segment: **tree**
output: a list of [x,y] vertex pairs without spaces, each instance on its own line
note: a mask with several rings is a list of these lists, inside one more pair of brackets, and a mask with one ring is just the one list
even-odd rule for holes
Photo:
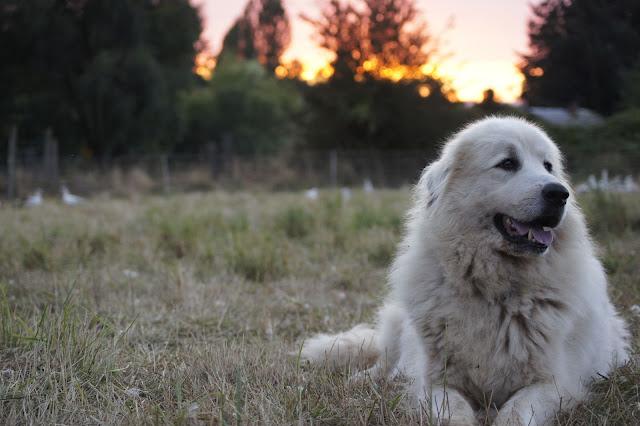
[[251,0],[245,8],[243,15],[236,20],[234,24],[224,37],[221,50],[218,56],[220,61],[227,57],[241,58],[247,60],[257,59],[258,54],[255,42],[255,27],[251,17],[255,8],[257,3],[253,0]]
[[640,108],[640,60],[632,69],[625,73],[622,100],[622,108]]
[[250,0],[244,10],[243,14],[236,21],[225,37],[220,55],[223,56],[229,53],[246,60],[256,59],[270,71],[273,72],[280,62],[280,58],[289,45],[291,37],[289,20],[281,0]]
[[635,0],[615,0],[611,1],[593,0],[547,0],[532,7],[532,16],[529,21],[529,52],[522,55],[521,70],[526,78],[522,97],[532,104],[565,106],[578,103],[608,115],[618,107],[622,94],[625,74],[640,57],[640,3]]
[[438,142],[469,116],[466,112],[452,106],[444,95],[442,82],[422,72],[436,48],[413,0],[361,0],[354,2],[331,0],[326,3],[318,19],[302,16],[316,29],[316,37],[320,46],[334,53],[332,64],[334,72],[328,82],[304,88],[306,99],[313,112],[306,118],[311,121],[305,127],[310,145],[321,148],[360,149],[415,149],[435,153]]
[[319,20],[303,15],[303,19],[315,27],[320,46],[334,53],[333,67],[335,79],[362,80],[366,78],[385,79],[397,81],[401,79],[422,79],[424,75],[421,70],[437,47],[432,43],[425,23],[421,21],[414,0],[364,0],[355,4],[342,2],[338,0],[332,0],[325,4]]
[[381,65],[390,68],[402,66],[416,69],[428,62],[431,52],[426,49],[430,39],[425,23],[419,20],[418,11],[413,0],[366,0],[368,32],[370,41],[370,50],[367,55],[377,58]]
[[268,70],[273,72],[280,62],[280,58],[290,43],[291,39],[291,35],[289,19],[283,6],[281,0],[263,0],[258,18],[258,22],[256,34],[257,38],[256,43],[259,53],[258,59]]
[[315,28],[318,41],[320,46],[334,54],[334,58],[331,64],[334,70],[332,78],[338,80],[353,80],[357,70],[365,59],[367,38],[366,28],[361,21],[363,17],[349,2],[344,4],[339,0],[331,0],[324,7],[320,19],[314,19],[302,14],[303,19],[308,22]]
[[[192,69],[201,29],[198,13],[187,0],[160,0],[152,1],[130,0],[6,0],[0,10],[0,59],[3,63],[0,78],[11,96],[0,100],[4,121],[16,116],[27,128],[26,134],[39,132],[51,126],[66,151],[79,151],[81,147],[106,160],[113,155],[143,150],[168,150],[180,137],[180,122],[176,107],[177,93],[196,82]],[[175,34],[166,28],[176,29]]]

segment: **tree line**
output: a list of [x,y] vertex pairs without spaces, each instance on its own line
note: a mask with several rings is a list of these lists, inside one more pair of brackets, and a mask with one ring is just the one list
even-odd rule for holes
[[[198,152],[208,148],[244,155],[265,155],[287,149],[417,149],[432,153],[452,130],[481,115],[514,109],[496,102],[488,90],[486,102],[471,108],[458,102],[448,83],[433,75],[433,64],[438,62],[439,46],[415,0],[325,0],[316,14],[300,17],[313,27],[317,45],[333,53],[333,60],[312,85],[301,81],[302,63],[283,63],[282,56],[291,42],[291,18],[281,0],[249,0],[242,13],[226,33],[210,80],[203,79],[193,73],[194,57],[208,48],[201,38],[202,24],[198,10],[187,0],[0,0],[0,116],[0,125],[5,132],[17,124],[22,138],[36,140],[49,128],[61,143],[60,151],[106,161],[115,156],[142,153]],[[525,78],[523,97],[529,104],[545,106],[586,106],[607,116],[624,112],[624,117],[635,117],[634,111],[640,104],[640,3],[634,0],[545,0],[532,6],[528,29],[529,49],[521,54],[521,70]]]
[[121,154],[168,150],[185,135],[184,120],[177,105],[179,93],[192,87],[198,82],[192,72],[194,55],[200,48],[201,21],[197,10],[186,0],[1,0],[0,5],[0,91],[0,118],[3,129],[17,123],[22,141],[40,137],[50,127],[59,141],[63,152],[82,152],[91,157],[105,159]]

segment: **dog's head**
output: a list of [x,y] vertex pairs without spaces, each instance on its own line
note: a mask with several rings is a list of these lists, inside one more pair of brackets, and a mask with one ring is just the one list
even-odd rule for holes
[[561,155],[557,147],[541,129],[521,119],[493,117],[474,123],[457,134],[445,145],[441,158],[426,169],[417,190],[426,194],[422,208],[433,210],[430,220],[437,221],[440,237],[450,241],[463,241],[478,248],[496,251],[507,255],[532,257],[545,254],[556,238],[570,207],[571,190],[564,175]]

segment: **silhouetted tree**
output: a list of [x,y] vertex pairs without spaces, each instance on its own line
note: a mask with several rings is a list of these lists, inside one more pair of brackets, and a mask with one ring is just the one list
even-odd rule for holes
[[320,19],[314,19],[302,14],[303,19],[311,24],[315,29],[318,42],[321,47],[334,53],[335,57],[331,65],[334,70],[333,78],[338,80],[347,79],[352,79],[365,59],[367,43],[366,28],[362,21],[362,13],[358,11],[349,3],[344,3],[339,0],[330,0],[323,8]]
[[255,39],[255,22],[256,9],[258,4],[256,0],[250,0],[247,4],[242,15],[236,20],[234,24],[224,37],[221,50],[219,56],[221,60],[228,55],[247,60],[257,59],[258,54]]
[[291,38],[289,19],[283,6],[281,0],[250,0],[247,4],[242,15],[237,20],[225,36],[220,57],[232,52],[237,57],[247,60],[256,59],[269,70],[273,71],[280,63],[280,58],[289,45]]
[[576,102],[606,114],[613,112],[621,100],[624,73],[639,59],[640,45],[640,3],[636,0],[547,0],[532,7],[532,16],[529,22],[529,53],[522,55],[521,70],[525,76],[523,98],[532,104],[565,106]]
[[430,40],[425,23],[419,20],[418,12],[414,0],[365,0],[370,48],[368,55],[378,59],[382,66],[392,67],[397,66],[420,67],[428,61],[430,52],[426,48]]
[[333,67],[335,72],[328,81],[305,89],[306,98],[312,113],[307,117],[314,124],[305,126],[309,143],[314,147],[352,149],[418,149],[435,152],[438,142],[454,127],[469,117],[466,111],[452,106],[443,93],[443,86],[440,81],[422,72],[422,68],[429,60],[435,48],[413,0],[361,0],[348,2],[332,0],[325,3],[319,18],[302,17],[315,28],[317,40],[320,46],[334,53]]
[[320,18],[316,19],[303,15],[303,19],[315,27],[320,46],[334,53],[335,58],[332,63],[335,79],[363,79],[367,77],[396,80],[409,78],[418,79],[423,77],[419,67],[427,63],[435,48],[427,31],[426,24],[419,19],[419,14],[414,0],[363,0],[356,4],[342,2],[338,0],[332,0],[325,4]]
[[258,22],[256,34],[256,43],[259,53],[258,59],[268,70],[272,71],[280,64],[280,58],[290,43],[291,39],[291,35],[289,19],[283,6],[281,0],[261,0],[261,8],[258,17]]
[[635,108],[640,109],[640,59],[637,64],[632,69],[625,73],[622,99],[622,108]]

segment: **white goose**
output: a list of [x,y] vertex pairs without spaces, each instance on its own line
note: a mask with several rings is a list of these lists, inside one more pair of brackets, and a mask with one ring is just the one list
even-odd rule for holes
[[82,197],[72,194],[67,187],[63,185],[61,188],[62,198],[63,203],[67,205],[76,205],[81,203],[85,200]]

